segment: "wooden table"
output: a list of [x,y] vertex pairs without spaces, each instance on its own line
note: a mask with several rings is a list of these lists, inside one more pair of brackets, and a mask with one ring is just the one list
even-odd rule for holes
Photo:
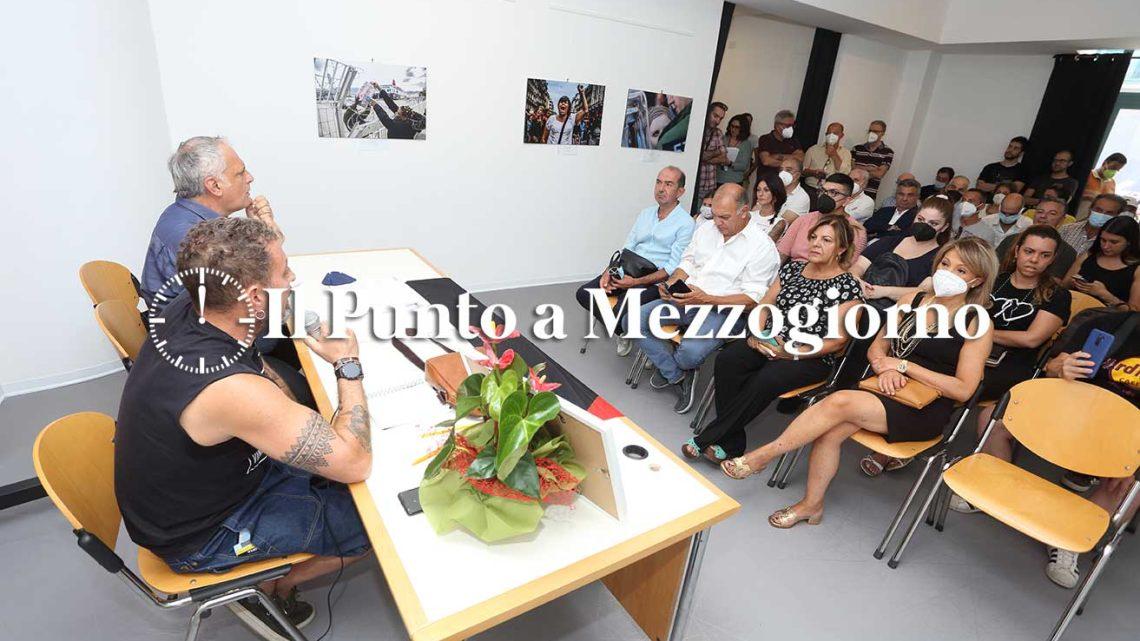
[[[559,521],[548,517],[535,535],[523,541],[486,545],[462,530],[437,537],[422,516],[406,517],[395,496],[398,490],[414,487],[424,467],[407,465],[409,436],[396,429],[373,431],[374,468],[369,480],[349,487],[411,640],[436,641],[466,638],[600,579],[649,637],[657,641],[682,639],[689,618],[709,527],[738,511],[739,505],[627,418],[610,419],[621,444],[639,443],[651,451],[647,461],[622,460],[621,475],[629,481],[626,488],[627,518],[618,523],[589,504],[564,513]],[[353,275],[363,284],[374,278],[396,278],[403,281],[440,277],[444,274],[411,249],[390,249],[290,257],[290,264],[303,284],[319,283],[323,274],[334,269]],[[328,366],[297,341],[301,363],[321,412],[330,418],[334,410],[335,381]],[[503,568],[505,575],[487,584],[464,574],[465,568]],[[358,329],[366,378],[377,375],[365,355],[365,343],[376,339]],[[369,407],[373,416],[383,415],[383,407]],[[449,585],[462,586],[462,592],[448,593]],[[658,469],[648,473],[650,462]]]

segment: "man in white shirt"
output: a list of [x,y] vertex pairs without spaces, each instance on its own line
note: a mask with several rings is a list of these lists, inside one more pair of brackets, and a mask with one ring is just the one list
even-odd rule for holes
[[787,196],[781,216],[789,226],[796,218],[805,214],[811,210],[811,200],[808,194],[801,184],[802,170],[803,166],[801,161],[790,156],[781,161],[781,170],[779,175],[786,189]]
[[[649,328],[649,318],[654,309],[663,306],[671,307],[678,320],[661,322],[687,328],[697,320],[698,309],[694,305],[713,305],[713,309],[692,332],[712,336],[729,320],[729,311],[716,311],[716,305],[754,306],[765,293],[777,274],[781,259],[772,240],[752,222],[744,189],[738,184],[724,184],[714,193],[712,223],[697,228],[676,269],[664,283],[659,284],[661,298],[642,307],[640,347],[657,368],[652,385],[659,387],[673,386],[679,397],[673,409],[682,415],[694,405],[698,372],[703,361],[724,342],[716,338],[685,338],[675,348],[672,341],[653,336]],[[690,292],[671,294],[668,288],[682,280]],[[737,322],[742,327],[747,317],[742,314]]]
[[866,168],[858,167],[849,171],[849,176],[855,184],[855,194],[845,207],[845,212],[857,221],[861,223],[871,217],[874,212],[875,200],[864,192],[870,176]]
[[1002,200],[998,213],[985,216],[976,224],[963,228],[962,237],[975,236],[986,240],[991,246],[996,248],[1004,238],[1019,233],[1033,224],[1032,220],[1022,215],[1023,198],[1021,194],[1011,193]]
[[823,141],[808,148],[803,159],[803,168],[804,182],[809,188],[818,190],[823,179],[833,173],[841,173],[848,174],[852,168],[852,153],[841,144],[844,136],[844,128],[841,123],[833,122],[828,125]]

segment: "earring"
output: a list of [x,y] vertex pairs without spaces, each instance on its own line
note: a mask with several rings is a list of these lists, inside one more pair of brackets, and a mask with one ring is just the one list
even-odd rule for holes
[[260,321],[265,319],[266,315],[265,311],[261,310],[256,310],[254,313],[254,317],[255,319]]

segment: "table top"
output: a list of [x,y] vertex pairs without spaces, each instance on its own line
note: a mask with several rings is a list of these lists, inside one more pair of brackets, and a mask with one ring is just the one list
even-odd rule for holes
[[[532,535],[488,545],[461,529],[437,536],[423,515],[407,517],[396,494],[419,485],[428,455],[445,437],[429,426],[450,415],[426,385],[416,383],[423,373],[392,349],[389,342],[374,339],[365,319],[349,321],[359,339],[373,426],[373,471],[368,481],[349,486],[410,636],[416,641],[465,638],[549,601],[692,535],[739,510],[739,505],[625,417],[602,422],[620,448],[630,444],[643,445],[651,454],[646,460],[619,459],[626,510],[620,522],[580,496],[571,506],[549,506],[539,528]],[[318,283],[326,272],[336,270],[351,275],[382,299],[419,297],[401,281],[440,277],[442,273],[411,249],[395,249],[294,256],[289,261],[300,283]],[[299,355],[322,414],[332,416],[336,382],[331,367],[297,341]],[[443,351],[428,340],[412,340],[408,344],[424,360]],[[457,338],[441,339],[455,349],[471,350],[471,345]],[[418,416],[408,416],[408,407],[423,408]]]

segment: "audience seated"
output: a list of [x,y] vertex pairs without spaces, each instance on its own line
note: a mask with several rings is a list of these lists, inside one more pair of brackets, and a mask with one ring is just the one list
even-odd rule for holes
[[1032,225],[1032,221],[1022,215],[1023,196],[1018,193],[1011,193],[1000,200],[1000,205],[996,214],[985,216],[976,224],[963,228],[961,236],[976,236],[986,241],[992,247],[996,247],[1004,239],[1009,236],[1015,236],[1025,229]]
[[697,198],[703,198],[712,194],[716,188],[717,169],[729,160],[725,148],[723,135],[719,128],[720,124],[727,112],[728,107],[724,103],[714,102],[709,105],[698,172]]
[[[754,305],[771,284],[779,267],[779,258],[772,240],[758,226],[752,225],[745,192],[741,186],[729,184],[718,189],[713,200],[713,223],[699,226],[684,253],[678,267],[665,282],[658,285],[660,298],[642,307],[641,324],[643,336],[638,344],[656,368],[651,385],[660,388],[673,385],[678,395],[674,410],[683,414],[693,406],[700,363],[724,342],[718,338],[685,338],[675,348],[672,341],[655,337],[648,330],[649,317],[657,307],[670,307],[676,324],[684,329],[695,322],[699,310],[690,305]],[[702,334],[715,334],[729,318],[729,312],[713,310],[693,331]],[[691,292],[671,294],[667,288],[683,280]]]
[[[160,338],[188,362],[240,354],[228,367],[190,375],[167,363],[151,341],[145,341],[126,381],[119,408],[115,441],[115,492],[131,540],[161,556],[176,572],[205,572],[221,570],[240,563],[304,552],[316,554],[265,589],[300,626],[313,619],[313,607],[296,599],[296,585],[360,559],[370,546],[345,483],[364,481],[372,469],[370,421],[361,379],[356,339],[350,332],[346,339],[304,339],[314,353],[336,367],[339,380],[339,411],[333,423],[293,400],[278,376],[264,365],[256,346],[240,350],[248,329],[241,321],[249,312],[235,291],[210,274],[202,284],[196,275],[183,279],[188,290],[207,285],[203,309],[186,290],[166,305]],[[211,218],[188,229],[177,256],[178,271],[212,267],[235,278],[246,287],[241,295],[255,307],[255,332],[265,333],[270,295],[280,295],[284,306],[293,277],[278,232],[261,221],[242,218]],[[243,621],[285,634],[264,608],[240,602],[231,606]],[[235,553],[239,534],[250,537],[251,550]]]
[[1081,196],[1082,204],[1082,210],[1088,207],[1099,196],[1106,194],[1116,194],[1115,176],[1127,163],[1127,159],[1124,154],[1117,152],[1106,157],[1102,164],[1090,173]]
[[1140,311],[1140,253],[1140,227],[1134,219],[1126,216],[1118,216],[1111,219],[1101,227],[1095,241],[1086,254],[1080,256],[1070,269],[1063,282],[1066,287],[1093,296],[1109,307],[1129,308]]
[[869,301],[880,299],[884,301],[884,308],[911,294],[918,288],[929,289],[928,280],[932,273],[934,257],[952,235],[951,225],[952,208],[948,199],[942,196],[934,196],[924,201],[907,233],[885,238],[870,244],[852,266],[851,273],[861,281],[864,297]]
[[794,132],[795,114],[787,109],[778,111],[774,117],[772,130],[759,137],[754,152],[755,156],[754,164],[759,174],[770,173],[777,173],[784,169],[782,162],[786,159],[794,159],[799,162],[801,172],[804,155],[802,144],[793,136]]
[[1039,177],[1027,185],[1024,194],[1028,206],[1036,206],[1038,199],[1044,194],[1046,189],[1053,185],[1060,185],[1066,196],[1063,200],[1068,204],[1075,197],[1079,187],[1078,181],[1070,176],[1068,172],[1073,163],[1073,153],[1068,150],[1060,150],[1054,154],[1050,167],[1050,173]]
[[955,233],[960,236],[964,229],[978,223],[986,213],[986,194],[977,188],[971,188],[963,191],[963,199],[956,207]]
[[1103,194],[1095,198],[1092,202],[1088,217],[1083,221],[1068,224],[1059,228],[1059,232],[1063,240],[1072,247],[1077,254],[1087,253],[1093,245],[1100,228],[1110,220],[1123,212],[1126,204],[1123,198],[1114,194]]
[[870,175],[865,168],[858,167],[852,169],[848,174],[854,183],[854,195],[844,209],[856,221],[862,223],[874,214],[875,201],[865,191]]
[[[912,173],[908,172],[902,172],[895,180],[896,189],[901,182],[905,180],[917,180],[916,176]],[[896,206],[896,202],[895,193],[893,192],[882,201],[882,207],[887,208],[892,208]]]
[[[656,272],[640,277],[623,274],[621,278],[612,278],[607,265],[600,276],[585,283],[576,291],[576,300],[586,309],[590,309],[590,296],[587,290],[601,288],[618,299],[613,309],[622,310],[618,317],[620,331],[623,335],[627,327],[624,305],[626,296],[632,293],[639,295],[642,304],[658,299],[658,290],[655,285],[664,280],[675,270],[693,234],[694,221],[679,203],[685,189],[685,175],[678,167],[667,166],[658,173],[654,189],[655,205],[647,207],[639,213],[622,247],[650,261],[659,268]],[[632,345],[622,334],[617,339],[617,351],[620,356],[628,355]],[[594,311],[596,319],[602,321],[602,311],[595,306]]]
[[869,219],[864,223],[869,238],[875,238],[901,234],[911,225],[918,211],[920,185],[917,180],[911,179],[899,180],[895,193],[895,203],[893,207],[882,207]]
[[952,178],[956,175],[954,168],[945,166],[938,169],[936,173],[935,180],[932,184],[922,186],[920,193],[920,201],[925,202],[927,198],[942,192],[947,186]]
[[1012,182],[1014,187],[1012,191],[1021,192],[1025,182],[1024,171],[1021,160],[1029,141],[1024,136],[1017,136],[1010,140],[1001,160],[985,165],[977,178],[975,186],[985,192],[992,193],[998,184],[1004,182]]
[[[1045,187],[1039,194],[1038,201],[1048,198],[1049,199],[1059,200],[1067,205],[1070,199],[1070,192],[1066,192],[1062,184],[1056,183]],[[1036,217],[1037,210],[1036,205],[1032,208],[1026,208],[1023,214],[1026,218],[1033,219]],[[1061,224],[1068,224],[1077,221],[1072,215],[1064,214]]]
[[803,179],[808,188],[818,191],[822,180],[832,173],[839,173],[848,174],[852,168],[852,154],[841,144],[844,137],[844,128],[841,123],[833,122],[828,125],[823,141],[808,148],[803,159]]
[[755,225],[775,242],[779,240],[787,226],[787,221],[779,216],[784,207],[787,197],[784,185],[778,175],[767,173],[758,177],[753,195],[753,199],[750,211],[751,217],[751,224]]
[[[823,340],[822,350],[807,356],[787,346],[789,335],[786,323],[779,332],[767,339],[754,336],[732,342],[715,358],[715,396],[716,418],[697,436],[682,447],[683,454],[690,459],[703,455],[714,463],[743,454],[746,446],[745,426],[781,394],[826,379],[834,364],[835,354],[843,349],[848,339],[846,335]],[[813,225],[809,232],[810,251],[806,261],[794,260],[787,263],[779,270],[778,280],[769,287],[760,303],[776,306],[786,318],[797,305],[813,306],[818,311],[818,322],[804,332],[822,337],[827,333],[827,308],[838,304],[841,319],[861,300],[859,282],[846,271],[854,255],[854,229],[844,216],[827,215]],[[760,311],[760,326],[771,332],[771,320],[766,309]]]
[[244,209],[249,217],[263,221],[275,231],[280,233],[267,200],[262,196],[250,198],[250,185],[254,179],[242,160],[223,137],[196,136],[183,141],[168,161],[168,167],[174,183],[175,201],[164,210],[156,222],[146,254],[141,280],[141,293],[148,305],[166,281],[177,273],[176,264],[177,251],[188,230],[200,221],[224,217]]
[[[1067,216],[1065,212],[1066,205],[1062,200],[1045,195],[1039,202],[1033,218],[1033,225],[1044,225],[1054,228],[1059,228],[1062,222]],[[1057,278],[1062,280],[1078,256],[1071,246],[1062,241],[1053,253],[1053,259],[1048,267],[1048,273]],[[997,256],[1005,257],[1019,237],[1010,235],[1006,237],[997,247]]]
[[992,193],[989,197],[990,201],[982,212],[982,217],[994,215],[999,214],[1001,201],[1007,196],[1015,191],[1013,182],[1002,182],[995,186]]
[[871,177],[865,190],[870,197],[875,198],[878,192],[880,181],[890,169],[894,158],[894,151],[884,143],[886,128],[885,122],[881,120],[874,120],[869,124],[866,142],[855,146],[852,150],[853,161],[854,165],[867,169]]
[[855,183],[845,174],[832,174],[824,181],[816,210],[798,218],[791,225],[777,245],[781,261],[793,260],[804,261],[808,260],[810,253],[810,233],[822,216],[836,212],[843,212],[843,216],[855,227],[855,258],[861,255],[867,243],[866,229],[843,210],[850,198]]
[[964,175],[956,175],[948,184],[945,190],[946,193],[953,191],[960,193],[966,192],[970,185],[970,181],[968,177]]
[[742,115],[736,115],[731,118],[728,125],[724,142],[727,154],[727,150],[736,148],[737,152],[734,160],[728,154],[717,169],[716,178],[717,185],[732,183],[744,183],[746,173],[751,163],[753,146],[750,140],[751,133],[749,129],[748,120]]
[[[722,470],[731,478],[742,479],[757,473],[779,456],[812,442],[806,494],[798,503],[773,513],[768,520],[773,527],[789,528],[802,521],[817,525],[822,518],[826,491],[838,468],[841,444],[860,429],[883,435],[889,443],[937,439],[946,426],[956,403],[968,401],[982,380],[985,363],[993,342],[992,329],[975,339],[968,339],[954,327],[947,338],[916,338],[917,323],[928,323],[930,319],[919,319],[918,311],[908,311],[899,318],[899,339],[887,340],[881,333],[869,350],[871,365],[878,378],[881,394],[860,390],[839,390],[802,412],[777,439],[747,454],[721,463]],[[966,304],[984,304],[989,299],[998,265],[991,248],[977,238],[964,238],[946,244],[937,256],[932,298],[920,291],[905,302],[917,306],[924,302],[944,305],[952,316]],[[940,391],[941,396],[919,411],[892,398],[895,391],[912,384],[922,384]],[[972,318],[968,333],[977,331],[979,319]]]
[[792,157],[786,157],[780,163],[778,176],[784,185],[787,196],[781,216],[789,226],[798,218],[808,213],[812,207],[812,199],[801,184],[802,164],[800,160]]

